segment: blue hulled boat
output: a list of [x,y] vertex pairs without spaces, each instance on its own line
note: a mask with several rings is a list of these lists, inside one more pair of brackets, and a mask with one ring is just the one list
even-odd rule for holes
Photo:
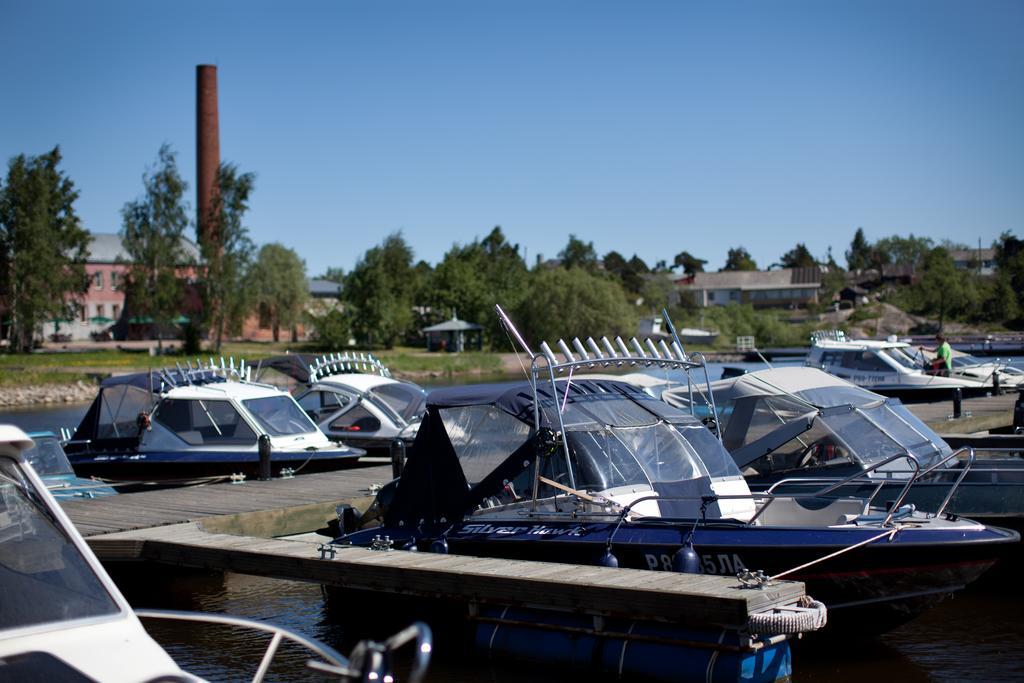
[[270,446],[272,474],[279,475],[282,471],[311,472],[342,468],[354,464],[365,451],[329,441],[288,393],[268,384],[248,381],[249,367],[214,366],[146,372],[113,377],[103,382],[96,398],[65,447],[75,471],[82,476],[94,476],[120,482],[178,481],[240,473],[251,477],[259,474],[259,442]]
[[[971,448],[952,449],[944,439],[907,409],[897,398],[887,398],[815,368],[785,367],[763,370],[712,383],[724,446],[729,450],[753,490],[812,491],[830,482],[849,481],[832,495],[870,496],[881,486],[876,495],[879,500],[893,499],[912,476],[916,479],[905,500],[921,510],[939,513],[947,511],[986,523],[1021,530],[1024,526],[1024,460],[1019,457],[977,457]],[[686,411],[694,398],[695,410],[709,415],[711,407],[698,396],[692,397],[685,387],[672,388],[662,394],[663,400]],[[912,454],[914,459],[898,458],[883,466],[883,462],[901,454]]]
[[809,593],[827,604],[834,623],[862,634],[878,633],[905,621],[978,578],[1019,534],[960,518],[922,514],[896,500],[893,509],[875,508],[870,499],[751,494],[741,473],[721,443],[696,417],[618,381],[573,379],[576,369],[638,364],[694,370],[702,365],[686,356],[679,344],[628,348],[621,342],[575,342],[576,353],[561,343],[565,361],[558,361],[546,343],[532,357],[532,379],[524,382],[437,389],[428,398],[427,411],[401,478],[383,488],[368,515],[381,525],[350,533],[335,542],[371,546],[385,536],[397,548],[585,564],[614,564],[637,568],[745,575],[752,583],[762,582],[751,574],[805,580]]

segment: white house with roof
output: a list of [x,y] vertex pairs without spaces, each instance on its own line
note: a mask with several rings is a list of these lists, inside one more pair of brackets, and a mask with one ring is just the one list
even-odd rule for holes
[[980,249],[952,250],[949,253],[956,268],[962,270],[974,270],[980,275],[988,276],[996,273],[996,250],[993,248]]
[[806,267],[759,271],[735,271],[701,272],[675,280],[675,284],[680,294],[689,293],[699,307],[722,306],[730,304],[750,304],[756,307],[789,306],[804,306],[818,301],[822,270],[818,267]]

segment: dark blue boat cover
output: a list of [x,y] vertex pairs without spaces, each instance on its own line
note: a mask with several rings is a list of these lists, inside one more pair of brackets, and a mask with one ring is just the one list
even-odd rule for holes
[[[533,391],[529,381],[459,386],[434,390],[429,395],[427,401],[428,409],[459,407],[475,405],[493,405],[527,423],[533,424]],[[660,415],[662,411],[651,404],[658,404],[674,413],[679,412],[666,406],[634,386],[624,382],[613,380],[577,380],[559,379],[556,386],[557,396],[553,394],[550,381],[541,379],[537,393],[542,409],[542,425],[549,425],[545,409],[565,402],[574,403],[627,397],[631,400],[643,402],[644,406]],[[568,384],[568,398],[564,395]]]

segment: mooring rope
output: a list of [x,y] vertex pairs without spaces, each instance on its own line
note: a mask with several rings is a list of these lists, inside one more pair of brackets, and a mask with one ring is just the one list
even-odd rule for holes
[[822,602],[815,600],[809,596],[802,596],[795,606],[776,608],[770,611],[752,614],[748,618],[748,628],[753,633],[764,636],[791,634],[815,631],[824,627],[827,622],[827,608]]
[[884,537],[889,536],[890,540],[901,529],[897,527],[850,546],[841,549],[830,554],[772,576],[768,577],[767,581],[772,581],[814,565],[841,555],[845,553],[869,544]]

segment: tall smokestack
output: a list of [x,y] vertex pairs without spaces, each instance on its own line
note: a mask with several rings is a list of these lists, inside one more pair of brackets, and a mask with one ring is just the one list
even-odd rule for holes
[[210,237],[209,219],[218,185],[218,171],[220,163],[218,106],[217,91],[217,68],[213,65],[197,65],[197,237],[201,243]]

